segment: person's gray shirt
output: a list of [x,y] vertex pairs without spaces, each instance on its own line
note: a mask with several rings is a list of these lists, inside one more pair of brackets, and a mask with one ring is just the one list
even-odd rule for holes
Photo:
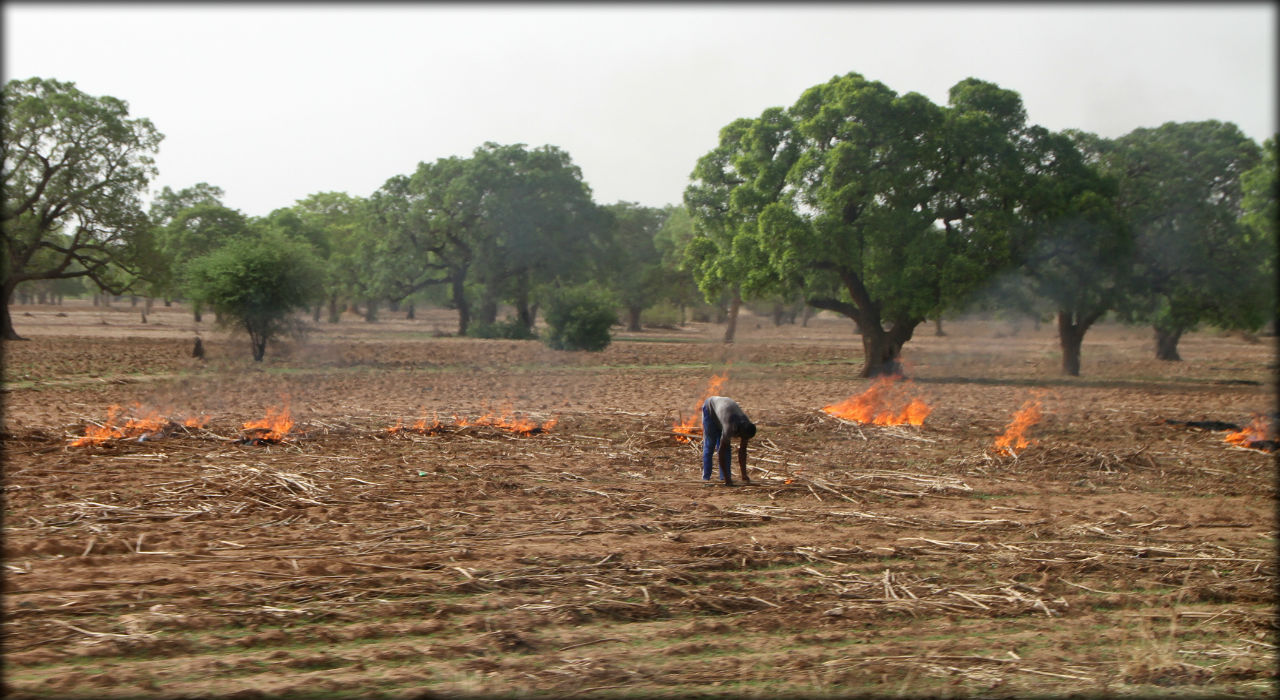
[[719,422],[722,429],[724,438],[741,437],[740,428],[752,423],[738,403],[729,397],[719,396],[713,396],[706,399],[705,404],[709,411]]

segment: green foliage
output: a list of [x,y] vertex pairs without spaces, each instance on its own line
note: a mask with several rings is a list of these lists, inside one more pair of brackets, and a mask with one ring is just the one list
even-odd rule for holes
[[1277,137],[1273,136],[1264,142],[1261,161],[1253,168],[1240,176],[1243,193],[1241,222],[1245,228],[1246,239],[1244,244],[1254,251],[1263,285],[1255,291],[1262,297],[1256,305],[1270,315],[1273,321],[1280,317],[1277,294],[1276,261],[1280,253],[1277,248],[1277,242],[1280,235],[1280,214],[1277,209],[1280,196],[1280,173],[1278,169],[1278,150]]
[[543,340],[552,349],[600,351],[609,345],[612,339],[609,328],[617,322],[617,300],[611,293],[594,284],[555,289],[547,295],[545,317],[547,328]]
[[852,72],[807,90],[790,109],[769,108],[757,119],[739,119],[722,129],[719,146],[700,160],[684,197],[695,222],[695,236],[686,249],[688,262],[708,299],[717,291],[738,284],[745,296],[760,298],[770,294],[787,298],[799,287],[810,305],[848,315],[861,327],[867,356],[866,375],[890,366],[917,324],[958,304],[998,272],[1015,265],[1025,231],[1014,226],[1031,173],[1023,146],[1029,133],[1019,95],[982,81],[968,78],[951,89],[951,105],[941,108],[915,92],[902,95]]
[[155,263],[147,276],[151,283],[151,293],[162,296],[177,295],[180,282],[184,276],[184,269],[193,260],[236,238],[247,235],[249,231],[248,218],[240,212],[222,205],[223,189],[206,183],[198,184],[176,191],[166,186],[153,201],[149,212],[157,255]]
[[467,333],[469,337],[487,339],[529,340],[538,338],[536,334],[517,318],[510,318],[492,323],[481,321],[472,322],[468,328]]
[[1266,305],[1262,300],[1271,281],[1261,260],[1274,258],[1274,249],[1268,250],[1241,220],[1244,193],[1240,176],[1261,162],[1260,148],[1233,124],[1212,121],[1168,123],[1155,128],[1139,128],[1107,145],[1102,157],[1106,167],[1119,181],[1121,212],[1136,237],[1132,281],[1122,309],[1127,318],[1152,324],[1159,332],[1176,334],[1205,322],[1228,328],[1255,328],[1265,320]]
[[322,294],[323,271],[309,244],[288,237],[276,231],[267,231],[263,235],[232,240],[222,247],[194,261],[188,266],[185,289],[191,298],[219,313],[223,324],[239,324],[249,333],[254,361],[262,361],[268,340],[291,328],[290,317],[293,312],[304,309]]
[[2,322],[4,338],[16,338],[7,307],[16,283],[29,280],[89,277],[101,287],[118,293],[141,276],[154,254],[150,232],[139,198],[155,171],[153,155],[163,137],[146,118],[128,119],[128,103],[110,96],[94,97],[79,91],[73,83],[39,78],[9,81],[3,88],[4,115],[0,133],[2,209],[0,227],[4,261],[0,276],[5,296]]
[[603,249],[599,276],[617,296],[622,306],[627,309],[629,330],[639,330],[641,312],[663,297],[663,292],[670,280],[663,267],[662,256],[657,244],[657,235],[673,208],[660,209],[627,202],[620,202],[605,207],[613,222]]

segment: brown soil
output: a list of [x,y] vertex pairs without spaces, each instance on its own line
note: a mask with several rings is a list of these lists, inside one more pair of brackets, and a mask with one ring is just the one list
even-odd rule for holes
[[[839,422],[817,410],[868,387],[857,376],[861,347],[847,320],[819,317],[802,328],[746,319],[733,346],[722,345],[715,325],[621,335],[602,353],[561,353],[536,343],[438,337],[454,325],[446,311],[317,325],[307,338],[273,344],[261,365],[250,361],[247,339],[200,326],[208,359],[189,356],[196,327],[182,309],[157,307],[143,325],[135,308],[15,307],[15,326],[31,340],[4,344],[4,657],[9,697],[413,697],[424,693],[601,696],[1169,694],[1271,696],[1276,689],[1274,455],[1228,445],[1221,433],[1165,422],[1218,420],[1242,425],[1276,407],[1274,344],[1202,331],[1182,339],[1180,364],[1155,361],[1149,329],[1103,325],[1085,336],[1082,377],[1062,378],[1053,328],[977,320],[947,323],[945,338],[924,327],[906,349],[909,390],[934,408],[922,427],[878,427]],[[760,424],[750,450],[752,484],[731,489],[701,484],[699,446],[675,441],[669,426],[693,410],[711,375],[726,371],[725,387]],[[69,445],[113,406],[177,418],[208,416],[205,426],[84,448]],[[1039,397],[1045,415],[1018,456],[998,455],[991,444],[1025,400]],[[285,404],[295,420],[294,432],[280,444],[238,444],[243,424]],[[557,424],[527,438],[490,426],[457,427],[451,419],[505,411]],[[433,435],[385,429],[435,414],[446,427]]]

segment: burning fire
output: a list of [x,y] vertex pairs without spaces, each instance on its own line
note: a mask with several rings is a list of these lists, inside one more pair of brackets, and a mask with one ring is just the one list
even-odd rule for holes
[[269,442],[278,442],[286,440],[295,423],[291,417],[289,407],[286,405],[279,409],[272,407],[267,409],[265,418],[244,423],[242,427],[246,431],[252,431],[257,434],[248,439]]
[[[153,409],[144,410],[141,404],[133,403],[133,415],[122,425],[117,424],[122,412],[120,405],[113,405],[108,408],[107,418],[103,424],[86,426],[84,436],[73,441],[71,446],[100,445],[112,439],[129,439],[133,438],[150,439],[161,437],[170,430],[180,425],[173,420],[163,417],[160,411]],[[207,417],[196,419],[186,419],[182,425],[186,427],[203,427]]]
[[1250,425],[1238,431],[1228,432],[1224,438],[1226,442],[1236,446],[1269,452],[1276,451],[1276,442],[1272,434],[1271,426],[1263,415],[1255,415]]
[[1030,399],[1025,402],[1019,411],[1015,415],[1003,434],[996,438],[994,445],[998,453],[1004,453],[1014,457],[1018,456],[1015,450],[1022,449],[1034,443],[1025,436],[1025,432],[1032,426],[1038,423],[1042,417],[1041,408],[1041,401],[1037,399]]
[[822,411],[835,417],[860,423],[886,426],[891,425],[908,425],[921,426],[933,409],[925,401],[918,397],[914,397],[902,406],[903,390],[897,383],[897,376],[886,376],[878,379],[862,394],[850,397],[841,402],[823,407]]
[[724,374],[715,375],[711,378],[706,389],[698,400],[697,405],[692,414],[682,420],[677,420],[673,425],[672,430],[676,435],[676,441],[688,443],[693,435],[701,435],[702,430],[700,425],[702,407],[707,398],[718,394],[721,388],[728,378],[727,370]]
[[[529,436],[550,431],[558,423],[555,418],[539,423],[529,418],[515,415],[511,409],[507,408],[499,416],[490,411],[477,418],[469,418],[455,414],[451,417],[453,426],[459,428],[474,426],[486,426],[508,431],[523,436]],[[409,432],[434,436],[445,428],[436,414],[429,423],[425,415],[411,427],[405,427],[402,420],[385,430],[392,435],[404,432]]]
[[438,415],[434,415],[432,421],[428,423],[424,410],[423,417],[416,422],[411,426],[405,427],[402,420],[398,420],[396,425],[386,429],[386,432],[393,435],[403,432],[410,432],[419,434],[430,435],[436,434],[442,430],[443,426],[438,419]]

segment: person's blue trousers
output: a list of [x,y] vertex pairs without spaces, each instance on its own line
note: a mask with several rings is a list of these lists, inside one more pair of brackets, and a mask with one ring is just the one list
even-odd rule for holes
[[[714,456],[719,450],[723,430],[718,419],[711,413],[709,405],[704,403],[702,410],[703,447],[703,470],[702,477],[704,481],[710,480],[712,474]],[[720,469],[722,480],[728,481],[730,477],[730,467],[727,453],[726,458],[721,460]]]

